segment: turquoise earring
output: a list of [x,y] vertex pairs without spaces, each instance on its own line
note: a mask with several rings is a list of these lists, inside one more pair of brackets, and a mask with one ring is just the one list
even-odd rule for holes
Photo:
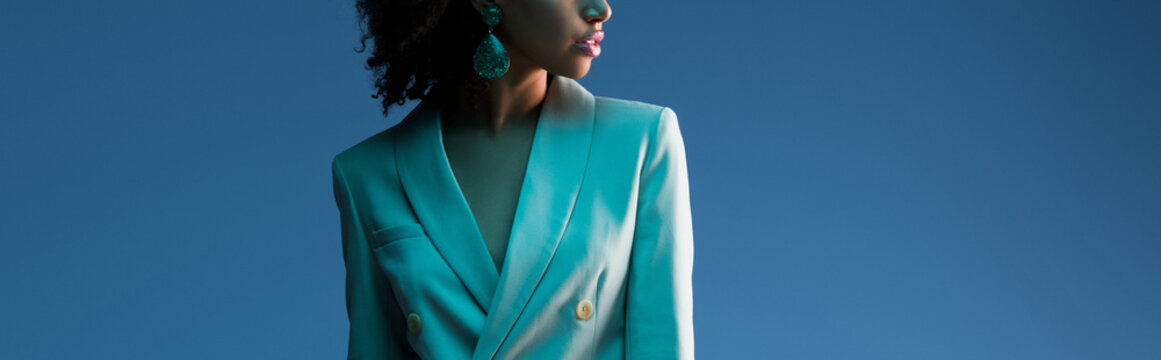
[[477,73],[482,77],[488,79],[494,79],[500,77],[508,70],[509,64],[509,54],[492,32],[492,27],[499,23],[502,18],[502,12],[499,6],[494,3],[485,3],[481,12],[484,23],[488,26],[488,32],[477,47],[473,58],[474,68]]

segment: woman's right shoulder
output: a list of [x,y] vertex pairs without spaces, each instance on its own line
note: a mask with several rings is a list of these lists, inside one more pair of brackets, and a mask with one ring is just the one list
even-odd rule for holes
[[361,174],[370,173],[376,173],[383,174],[384,170],[394,174],[396,134],[400,131],[402,121],[388,128],[371,135],[351,145],[334,155],[332,159],[332,171],[344,173],[346,177],[361,177]]
[[390,155],[394,149],[394,145],[395,133],[398,128],[398,123],[396,125],[369,136],[342,150],[334,156],[332,162],[346,166],[359,166],[359,164],[371,161],[381,161],[385,156]]
[[363,139],[341,151],[334,156],[333,163],[338,165],[354,167],[372,167],[376,165],[394,164],[394,158],[395,144],[401,133],[411,133],[418,128],[420,123],[431,120],[434,107],[423,102],[411,109],[403,119],[387,128]]

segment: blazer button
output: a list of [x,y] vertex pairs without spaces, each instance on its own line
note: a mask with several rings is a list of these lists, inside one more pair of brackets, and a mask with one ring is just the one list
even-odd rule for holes
[[407,320],[408,322],[408,327],[410,331],[414,334],[419,334],[422,329],[422,323],[420,318],[418,314],[414,313],[410,313]]
[[593,306],[591,302],[587,299],[579,302],[576,307],[576,315],[578,319],[583,321],[589,319],[593,312]]

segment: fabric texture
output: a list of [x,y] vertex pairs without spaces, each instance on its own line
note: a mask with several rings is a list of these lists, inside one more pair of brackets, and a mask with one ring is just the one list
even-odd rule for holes
[[343,257],[346,269],[346,301],[350,330],[348,359],[692,359],[694,352],[692,279],[693,239],[685,150],[675,113],[669,108],[639,102],[594,96],[574,80],[554,75],[538,120],[502,269],[498,271],[454,177],[441,141],[439,110],[421,102],[403,121],[356,144],[336,155],[332,162],[334,194],[340,215]]

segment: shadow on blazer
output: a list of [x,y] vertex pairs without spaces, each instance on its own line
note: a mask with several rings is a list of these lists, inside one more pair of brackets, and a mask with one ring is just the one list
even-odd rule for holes
[[354,359],[693,359],[692,288],[693,240],[685,151],[676,116],[671,109],[645,103],[594,96],[573,79],[551,74],[552,79],[535,133],[503,267],[498,274],[469,207],[458,186],[443,149],[438,108],[423,101],[400,123],[356,144],[336,155],[332,162],[334,194],[340,214],[343,256],[346,269],[346,304],[350,325],[348,357]]

